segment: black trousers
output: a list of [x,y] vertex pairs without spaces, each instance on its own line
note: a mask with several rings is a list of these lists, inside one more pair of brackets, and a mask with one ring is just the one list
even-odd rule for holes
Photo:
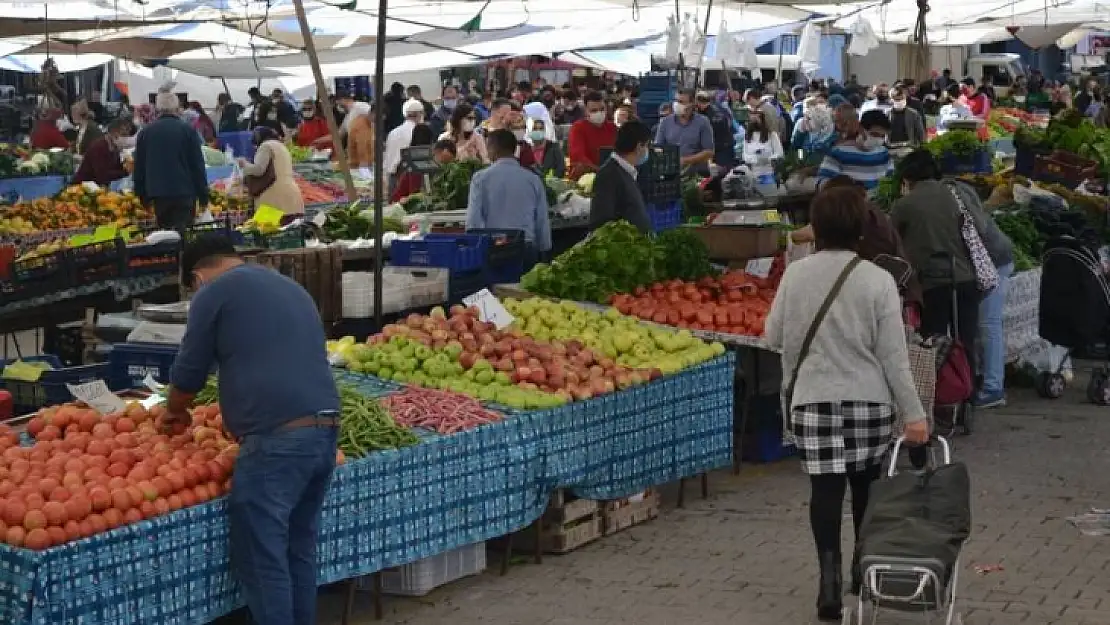
[[870,485],[881,475],[882,465],[877,463],[863,471],[845,474],[831,474],[811,475],[810,521],[815,544],[819,553],[830,551],[840,552],[841,544],[841,523],[844,498],[848,488],[851,488],[854,537],[858,541],[860,528],[868,502]]
[[152,200],[157,227],[161,229],[182,231],[193,225],[195,217],[196,198],[155,198]]

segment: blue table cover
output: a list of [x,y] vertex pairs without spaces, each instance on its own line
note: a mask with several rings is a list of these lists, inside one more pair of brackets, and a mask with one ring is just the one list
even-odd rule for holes
[[57,176],[36,176],[32,177],[0,179],[0,199],[13,203],[19,200],[32,200],[45,197],[52,197],[65,188],[65,176]]
[[[449,436],[432,436],[413,447],[376,453],[337,468],[323,511],[318,552],[321,585],[398,566],[522,529],[541,516],[554,487],[570,487],[584,497],[617,498],[731,463],[734,355],[730,353],[691,369],[636,388],[548,410],[509,414],[504,421]],[[0,622],[6,625],[115,624],[201,625],[243,604],[238,585],[229,567],[226,497],[41,552],[0,546]],[[396,384],[347,373],[343,379],[357,382],[361,392],[376,396],[396,390]]]

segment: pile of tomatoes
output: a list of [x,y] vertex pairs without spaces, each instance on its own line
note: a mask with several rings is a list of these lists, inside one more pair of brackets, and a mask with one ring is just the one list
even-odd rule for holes
[[6,426],[0,426],[0,541],[15,547],[42,550],[213,499],[227,493],[238,447],[224,435],[218,406],[201,406],[193,411],[193,426],[173,436],[158,432],[157,422],[163,411],[160,406],[147,410],[138,404],[130,404],[123,412],[104,416],[79,404],[68,404],[44,409],[27,424],[27,431],[36,441],[31,447],[20,447],[18,435]]
[[718,277],[705,277],[695,282],[676,280],[656,283],[647,288],[639,287],[631,294],[618,294],[611,297],[610,303],[622,313],[635,316],[648,321],[685,328],[759,337],[764,334],[764,324],[785,265],[777,258],[766,278],[753,276],[741,271],[729,271]]

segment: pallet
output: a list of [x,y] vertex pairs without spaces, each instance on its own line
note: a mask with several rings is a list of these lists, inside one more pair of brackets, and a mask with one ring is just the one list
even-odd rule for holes
[[521,532],[523,540],[536,544],[537,550],[546,553],[561,554],[570,552],[598,539],[603,535],[603,523],[601,505],[597,501],[572,497],[568,491],[561,489],[554,492],[543,515],[531,526]]
[[660,501],[659,493],[651,488],[640,495],[606,503],[603,511],[604,527],[604,535],[608,536],[658,517]]

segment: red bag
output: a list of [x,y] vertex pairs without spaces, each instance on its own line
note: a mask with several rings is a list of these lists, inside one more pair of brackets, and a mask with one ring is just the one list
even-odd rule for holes
[[935,400],[937,406],[952,406],[961,404],[970,399],[973,393],[973,380],[970,366],[965,348],[959,340],[952,340],[947,346],[942,346],[937,353],[937,370]]

